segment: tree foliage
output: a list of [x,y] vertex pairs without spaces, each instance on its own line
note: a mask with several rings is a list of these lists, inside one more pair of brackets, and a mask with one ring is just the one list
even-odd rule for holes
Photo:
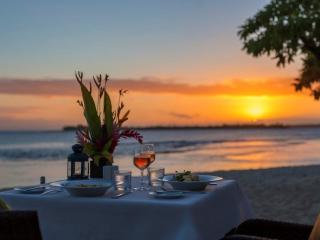
[[255,57],[266,55],[271,57],[277,61],[277,66],[284,67],[288,64],[292,63],[296,57],[302,57],[303,65],[299,78],[295,79],[295,88],[298,92],[304,89],[309,89],[312,95],[318,100],[320,96],[320,90],[319,86],[320,80],[320,0],[271,0],[271,2],[267,5],[254,16],[248,19],[240,28],[238,34],[243,43],[243,49],[249,54]]

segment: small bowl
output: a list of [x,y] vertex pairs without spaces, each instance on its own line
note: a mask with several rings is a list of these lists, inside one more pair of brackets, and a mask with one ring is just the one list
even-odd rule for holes
[[176,181],[175,176],[176,175],[167,175],[161,180],[164,182],[166,182],[171,185],[173,189],[177,190],[188,191],[203,191],[209,184],[218,181],[223,179],[220,177],[208,175],[198,175],[199,179],[199,181],[194,181],[186,182]]
[[103,196],[106,192],[112,185],[111,183],[107,182],[98,181],[92,180],[80,180],[78,181],[69,181],[63,184],[63,186],[66,190],[71,196],[82,197],[94,197]]

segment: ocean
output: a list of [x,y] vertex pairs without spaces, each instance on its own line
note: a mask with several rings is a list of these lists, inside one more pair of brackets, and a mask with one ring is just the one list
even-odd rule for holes
[[[278,128],[244,129],[171,129],[141,130],[145,143],[155,143],[156,153],[156,161],[152,164],[156,167],[164,167],[167,172],[187,170],[198,171],[209,171],[239,169],[252,169],[288,166],[320,164],[319,150],[320,146],[320,128],[302,127],[300,128]],[[76,141],[74,131],[44,131],[42,132],[0,132],[0,188],[19,185],[37,184],[41,175],[45,176],[48,182],[66,178],[67,156],[72,152],[71,147]],[[136,176],[138,172],[132,162],[133,151],[137,143],[127,140],[120,144],[114,155],[115,164],[125,170],[132,170]]]

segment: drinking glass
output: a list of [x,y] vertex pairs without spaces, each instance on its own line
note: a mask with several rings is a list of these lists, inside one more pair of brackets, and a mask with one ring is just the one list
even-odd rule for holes
[[131,191],[131,175],[132,175],[131,171],[118,171],[115,175],[115,186],[116,190],[125,191]]
[[151,158],[150,154],[145,154],[142,147],[137,148],[139,149],[135,149],[133,162],[136,168],[137,167],[141,172],[141,174],[140,187],[136,189],[141,191],[146,190],[146,189],[144,186],[144,170],[149,166],[151,162]]
[[149,182],[151,187],[156,189],[157,188],[161,188],[163,184],[163,182],[159,179],[162,179],[164,177],[165,173],[165,169],[163,168],[154,168],[150,167],[152,168],[148,168],[148,172]]
[[[155,149],[154,144],[143,144],[142,143],[141,148],[142,153],[150,156],[150,166],[155,160]],[[146,184],[148,185],[147,190],[149,190],[151,186],[151,183],[149,178],[148,177]],[[148,169],[149,171],[149,166]]]
[[150,155],[150,164],[154,162],[155,160],[155,149],[154,144],[142,144],[141,147],[141,152],[142,150],[143,154]]

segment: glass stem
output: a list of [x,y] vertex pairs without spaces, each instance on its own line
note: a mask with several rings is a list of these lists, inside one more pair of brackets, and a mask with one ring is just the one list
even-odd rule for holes
[[141,191],[143,188],[144,178],[143,180],[144,176],[144,170],[141,170],[141,174],[140,187]]

